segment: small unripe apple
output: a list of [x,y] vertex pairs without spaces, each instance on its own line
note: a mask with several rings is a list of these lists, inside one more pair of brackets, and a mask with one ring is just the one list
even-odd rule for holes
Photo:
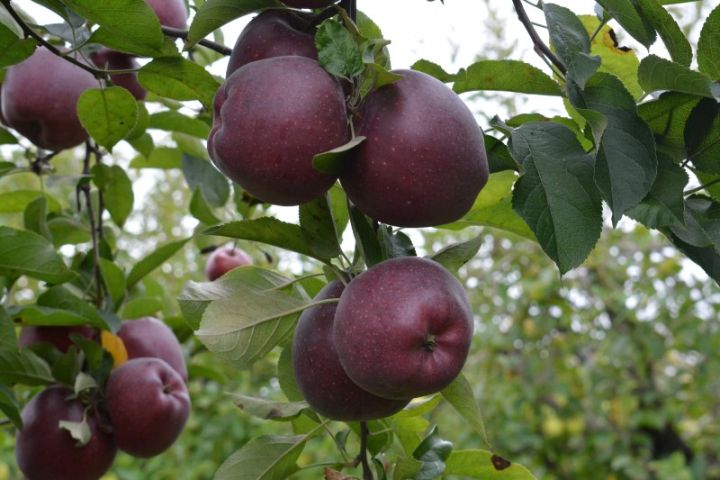
[[106,386],[105,393],[108,412],[113,426],[115,439],[118,448],[134,456],[147,458],[160,454],[174,443],[182,431],[190,413],[190,398],[183,380],[177,372],[165,362],[157,358],[137,358],[124,363],[112,372]]
[[39,343],[49,343],[62,352],[67,352],[70,347],[74,344],[69,335],[77,334],[91,339],[95,337],[97,333],[96,329],[86,326],[74,326],[70,327],[60,326],[26,326],[22,328],[19,339],[19,346],[26,347]]
[[[108,70],[124,70],[139,69],[140,67],[138,63],[132,55],[120,52],[108,48],[104,48],[91,56],[92,62],[99,67]],[[136,73],[128,73],[126,74],[117,74],[111,75],[112,83],[126,89],[138,100],[143,100],[146,96],[146,90],[139,84]]]
[[98,480],[112,465],[117,449],[112,436],[101,429],[91,409],[86,417],[91,435],[89,442],[81,447],[67,430],[60,428],[59,421],[79,422],[83,420],[85,406],[78,401],[69,399],[74,393],[65,387],[56,386],[45,389],[31,400],[22,411],[23,428],[17,433],[16,446],[16,455],[18,466],[28,480]]
[[184,0],[145,0],[148,5],[154,10],[161,24],[161,25],[184,30],[187,26],[188,14]]
[[39,47],[29,58],[9,68],[3,83],[1,104],[6,125],[16,130],[40,148],[55,151],[71,148],[88,139],[88,134],[82,126],[76,112],[76,105],[80,95],[87,89],[100,87],[99,83],[92,74],[55,55],[43,47]]
[[471,208],[478,194],[487,181],[489,173],[482,131],[465,103],[449,88],[437,79],[418,71],[398,70],[403,79],[372,92],[365,99],[359,112],[358,135],[367,137],[353,152],[341,177],[342,184],[349,198],[359,209],[372,218],[388,224],[405,227],[420,227],[440,225],[458,220]]
[[151,357],[162,359],[178,372],[184,381],[188,379],[186,364],[182,349],[174,333],[166,324],[155,318],[146,317],[135,320],[131,320],[123,322],[117,334],[122,339],[128,355],[128,359]]
[[438,392],[451,383],[460,372],[468,355],[473,329],[473,318],[465,291],[457,279],[436,262],[415,257],[401,257],[381,262],[353,279],[342,294],[335,317],[334,338],[339,359],[346,373],[360,387],[380,397],[394,399],[407,399]]
[[252,265],[253,261],[251,257],[244,251],[240,249],[231,247],[223,247],[215,250],[209,255],[205,271],[206,276],[210,281],[214,281],[233,269],[244,266]]
[[317,52],[313,35],[306,30],[307,21],[300,16],[300,12],[292,12],[288,10],[278,10],[274,9],[263,12],[258,15],[244,28],[237,41],[230,57],[226,75],[228,77],[239,68],[248,63],[266,58],[281,56],[294,55],[317,59]]
[[[331,419],[345,421],[363,421],[390,416],[403,408],[410,400],[390,400],[378,397],[362,389],[352,382],[343,369],[336,353],[333,336],[333,326],[337,304],[329,304],[312,307],[305,310],[300,317],[295,333],[292,351],[292,360],[296,381],[307,402],[319,413]],[[335,281],[323,288],[313,301],[318,301],[334,298],[339,298],[344,288],[342,283]]]
[[281,0],[286,5],[295,8],[323,8],[335,3],[336,0]]
[[314,60],[296,55],[268,58],[249,63],[235,71],[218,91],[215,101],[214,125],[208,140],[208,151],[218,169],[238,184],[251,195],[265,202],[281,205],[298,205],[312,200],[327,192],[337,177],[316,171],[312,162],[315,155],[343,145],[350,140],[344,96],[341,85]]

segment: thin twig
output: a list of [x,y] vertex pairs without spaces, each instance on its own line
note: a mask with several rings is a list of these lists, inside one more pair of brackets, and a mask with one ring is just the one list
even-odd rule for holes
[[[96,286],[96,296],[95,301],[98,308],[102,307],[103,299],[103,289],[104,285],[100,268],[100,248],[96,220],[93,206],[89,179],[85,179],[80,187],[84,195],[90,225],[94,259],[93,260],[93,270]],[[89,140],[86,143],[86,151],[83,164],[83,176],[88,176],[90,171],[90,159],[93,148]]]
[[[226,46],[206,39],[203,39],[198,42],[198,44],[215,51],[219,53],[227,56],[231,55],[232,49]],[[170,37],[183,39],[183,40],[187,39],[188,31],[165,26],[163,26],[162,30],[164,34]]]
[[372,472],[368,461],[367,454],[367,441],[369,433],[367,422],[362,421],[364,422],[360,422],[361,432],[360,438],[361,442],[359,458],[362,466],[363,474],[363,480],[374,480]]
[[535,46],[537,52],[552,62],[563,75],[567,73],[567,69],[562,62],[543,41],[539,36],[527,14],[523,5],[523,0],[512,0],[514,6],[519,19],[524,26]]
[[717,178],[705,184],[700,186],[683,192],[684,196],[688,196],[706,189],[716,184],[720,183],[720,178]]

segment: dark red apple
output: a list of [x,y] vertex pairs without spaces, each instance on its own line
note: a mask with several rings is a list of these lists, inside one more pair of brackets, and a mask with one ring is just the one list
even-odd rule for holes
[[91,439],[86,445],[80,446],[68,431],[59,427],[59,422],[63,420],[77,422],[82,421],[86,407],[77,400],[67,400],[74,392],[64,387],[55,386],[46,389],[32,399],[22,411],[23,429],[17,434],[16,447],[16,455],[18,466],[28,480],[98,480],[112,465],[117,449],[112,436],[101,429],[91,409],[86,418],[90,429]]
[[349,136],[344,95],[339,83],[314,60],[297,56],[284,56],[263,59],[245,65],[232,74],[218,92],[215,103],[214,125],[208,140],[208,150],[216,166],[251,195],[265,202],[281,205],[296,205],[313,200],[328,190],[336,180],[334,176],[318,172],[312,165],[313,156],[347,143]]
[[1,102],[6,125],[16,130],[40,148],[56,151],[74,147],[87,139],[88,135],[82,126],[76,112],[76,104],[81,94],[87,89],[100,87],[98,81],[88,72],[55,55],[43,47],[39,47],[29,58],[9,68],[3,83]]
[[238,267],[252,265],[253,261],[251,257],[244,251],[240,249],[231,247],[223,247],[213,251],[208,258],[205,272],[208,279],[213,281],[222,276],[229,271]]
[[112,372],[106,386],[105,392],[107,407],[114,430],[115,441],[120,449],[136,457],[148,458],[160,454],[174,443],[182,431],[190,413],[190,398],[183,380],[175,370],[165,362],[157,358],[138,358],[126,362]]
[[188,379],[186,364],[182,349],[176,337],[170,328],[158,319],[150,317],[145,317],[140,319],[123,322],[117,334],[122,339],[128,354],[128,359],[151,357],[162,359],[178,372],[184,381]]
[[286,5],[295,8],[323,8],[335,3],[336,0],[281,0]]
[[188,12],[184,0],[145,0],[148,5],[154,10],[161,24],[161,25],[183,30],[187,28]]
[[[132,55],[116,51],[108,48],[104,48],[92,55],[91,59],[96,66],[109,70],[122,70],[139,69],[140,67],[138,63]],[[143,100],[146,95],[146,90],[139,84],[136,73],[130,73],[126,74],[119,74],[111,75],[111,79],[114,84],[129,90],[137,100]]]
[[26,347],[39,343],[47,343],[51,344],[60,351],[65,352],[74,344],[69,335],[76,334],[92,339],[96,336],[97,332],[95,328],[84,326],[74,326],[70,327],[60,326],[26,326],[22,328],[19,339],[19,346]]
[[403,257],[385,261],[374,266],[351,281],[343,293],[335,315],[334,340],[340,361],[348,376],[360,387],[382,398],[406,399],[438,392],[452,382],[461,370],[468,354],[473,331],[473,319],[465,291],[460,283],[438,263],[415,257]]
[[471,112],[460,98],[442,82],[421,72],[402,70],[395,72],[403,76],[401,80],[370,93],[363,103],[359,117],[358,135],[368,137],[355,151],[347,163],[347,169],[341,176],[341,182],[348,196],[357,207],[372,218],[388,224],[405,227],[419,227],[439,225],[457,220],[469,210],[478,194],[487,181],[489,172],[482,132]]
[[230,57],[226,76],[230,76],[235,70],[248,63],[266,58],[281,56],[294,55],[317,59],[317,52],[313,35],[305,30],[307,26],[307,20],[300,16],[300,12],[294,12],[287,10],[267,10],[254,18],[243,30],[237,41]]
[[[343,369],[337,356],[333,336],[333,326],[337,304],[328,304],[310,308],[304,311],[300,317],[295,333],[292,351],[293,366],[298,386],[311,407],[321,414],[331,419],[345,421],[363,421],[385,417],[400,411],[410,400],[390,400],[378,397],[362,389],[352,382]],[[342,283],[335,281],[330,283],[319,292],[314,301],[339,298],[344,288]]]

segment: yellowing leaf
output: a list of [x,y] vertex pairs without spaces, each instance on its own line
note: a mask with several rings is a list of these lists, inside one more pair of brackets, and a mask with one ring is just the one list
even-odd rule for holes
[[101,331],[101,344],[103,348],[111,354],[114,360],[114,367],[116,368],[125,363],[128,359],[128,354],[122,339],[119,336],[115,335],[108,331]]

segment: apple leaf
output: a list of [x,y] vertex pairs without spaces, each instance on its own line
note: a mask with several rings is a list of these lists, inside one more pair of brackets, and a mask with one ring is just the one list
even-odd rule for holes
[[552,44],[558,55],[565,65],[568,71],[568,78],[570,78],[582,88],[590,77],[596,72],[601,63],[599,57],[590,55],[591,46],[589,36],[583,24],[572,11],[564,7],[550,3],[542,4]]
[[28,349],[24,349],[20,351],[0,349],[0,383],[6,385],[21,384],[30,386],[45,385],[53,384],[54,380],[47,362]]
[[720,80],[720,5],[717,5],[707,18],[702,28],[698,44],[698,66],[699,70],[714,80]]
[[33,54],[38,43],[33,39],[29,39],[19,38],[17,34],[5,26],[0,23],[0,68],[18,64]]
[[133,209],[134,197],[131,181],[127,175],[124,169],[117,165],[110,166],[102,164],[95,164],[91,170],[93,177],[93,181],[103,193],[104,203],[105,207],[109,212],[116,225],[122,227]]
[[526,173],[516,182],[513,194],[513,208],[527,223],[533,231],[543,249],[556,263],[563,274],[583,262],[599,238],[602,225],[602,206],[592,175],[593,162],[591,156],[587,155],[571,130],[564,126],[553,122],[524,124],[512,133],[512,155],[523,167]]
[[425,59],[422,59],[415,62],[411,67],[411,69],[425,73],[434,77],[444,83],[452,83],[457,77],[457,75],[449,73],[443,69],[440,65]]
[[314,200],[300,205],[299,210],[300,227],[303,235],[307,243],[313,251],[315,258],[333,258],[339,256],[342,252],[336,230],[336,225],[334,221],[327,194],[326,194]]
[[0,306],[0,349],[14,350],[18,350],[18,341],[13,320],[12,319],[4,308]]
[[74,290],[63,285],[59,285],[50,288],[41,294],[37,299],[37,307],[53,309],[56,312],[62,312],[77,315],[82,321],[78,323],[76,318],[64,315],[61,313],[57,315],[35,315],[32,309],[34,306],[30,304],[22,310],[21,317],[25,322],[30,324],[51,325],[62,325],[64,324],[55,322],[69,320],[73,322],[68,325],[83,324],[90,324],[102,329],[110,329],[110,326],[94,306],[88,303],[83,299],[76,295]]
[[181,151],[177,148],[167,147],[159,147],[152,149],[147,157],[143,155],[134,158],[130,164],[130,168],[136,168],[138,169],[147,168],[168,169],[181,168],[183,156]]
[[633,2],[626,0],[597,0],[597,3],[601,5],[607,13],[608,13],[633,37],[648,49],[656,40],[656,33],[651,24],[640,15]]
[[3,385],[0,385],[0,409],[18,430],[22,430],[23,424],[18,405],[12,390]]
[[130,300],[124,304],[119,314],[122,319],[135,319],[148,316],[152,316],[163,309],[163,304],[159,298],[150,296],[141,296]]
[[456,93],[484,90],[503,91],[543,95],[561,95],[560,86],[550,77],[538,68],[524,62],[515,60],[481,60],[460,71],[456,74],[453,89]]
[[248,396],[241,394],[230,394],[230,397],[237,406],[245,412],[253,416],[263,419],[285,421],[293,419],[309,408],[308,404],[302,401],[292,402],[281,402]]
[[669,231],[663,231],[676,247],[686,255],[691,260],[701,267],[710,277],[720,284],[720,256],[713,246],[699,247],[690,244],[684,241],[678,236]]
[[188,49],[196,44],[206,36],[226,24],[236,19],[248,14],[262,9],[275,7],[278,4],[273,0],[208,0],[201,5],[196,14],[190,27],[185,48]]
[[291,345],[282,350],[277,366],[277,377],[282,391],[289,400],[294,402],[303,401],[304,398],[297,384],[292,363],[292,354]]
[[662,227],[684,222],[684,189],[688,181],[688,176],[684,169],[676,164],[668,157],[659,153],[658,173],[650,193],[642,202],[628,212],[629,216],[639,221],[648,228],[657,229]]
[[125,295],[126,286],[125,275],[122,269],[113,262],[104,258],[100,258],[100,268],[103,280],[110,296],[114,303],[121,300]]
[[502,141],[492,136],[486,134],[484,137],[484,141],[490,172],[491,174],[509,170],[519,171],[519,166],[511,156],[507,147]]
[[182,156],[182,169],[187,183],[190,190],[200,189],[208,205],[215,208],[222,207],[227,201],[230,195],[230,188],[228,180],[223,174],[218,171],[210,161],[195,157],[191,155],[186,154]]
[[700,100],[698,96],[674,92],[665,92],[658,99],[641,104],[638,108],[638,114],[649,126],[655,137],[657,151],[669,156],[677,163],[686,158],[685,133],[687,121],[693,110]]
[[625,212],[639,203],[649,192],[654,182],[657,171],[657,159],[653,135],[648,126],[637,114],[635,101],[619,79],[606,73],[596,73],[588,82],[585,89],[581,92],[571,89],[570,98],[573,104],[589,123],[599,149],[596,154],[594,178],[598,188],[612,210],[615,225]]
[[699,171],[710,173],[720,173],[720,105],[715,100],[705,98],[698,103],[688,116],[684,131],[684,137],[687,156]]
[[183,248],[190,238],[185,239],[169,243],[162,246],[135,264],[131,270],[127,278],[127,286],[128,290],[132,289],[137,283]]
[[26,230],[35,232],[52,242],[53,240],[47,221],[48,207],[46,197],[39,197],[28,204],[24,212],[24,225]]
[[535,480],[536,478],[532,473],[523,466],[509,462],[486,450],[474,449],[476,450],[454,450],[447,459],[445,474],[449,476],[457,476],[463,478],[469,478],[487,480]]
[[45,238],[33,232],[18,230],[0,225],[0,275],[6,275],[12,277],[24,275],[55,284],[66,282],[75,278],[75,274],[67,268],[63,260],[56,252],[52,244]]
[[76,442],[76,447],[81,447],[87,445],[91,439],[92,435],[87,421],[84,419],[81,421],[69,421],[61,420],[59,423],[59,428],[67,431]]
[[350,222],[357,242],[357,246],[367,266],[370,267],[384,260],[381,246],[378,240],[376,233],[371,224],[369,218],[354,205],[349,204]]
[[487,440],[487,434],[478,403],[475,398],[472,387],[466,377],[461,373],[449,386],[442,390],[441,394],[450,404],[476,432],[480,434],[485,442]]
[[315,35],[315,41],[318,52],[318,59],[323,68],[333,75],[347,79],[355,77],[361,74],[365,67],[363,60],[362,52],[349,31],[339,21],[332,19],[327,19],[320,24]]
[[349,159],[350,152],[363,142],[367,138],[363,136],[356,136],[347,143],[326,152],[320,153],[315,155],[312,160],[314,168],[319,171],[331,175],[341,175],[346,163]]
[[[144,0],[63,0],[63,3],[73,11],[86,18],[92,22],[101,26],[102,36],[100,43],[113,47],[127,46],[132,49],[131,53],[152,56],[162,54],[163,38],[160,23],[154,12]],[[111,45],[110,38],[122,40],[119,45]]]
[[673,234],[684,242],[693,246],[702,248],[711,247],[715,249],[716,253],[720,253],[720,203],[714,201],[710,198],[704,196],[696,195],[686,200],[685,209],[684,224],[676,224],[669,227]]
[[201,120],[187,116],[177,111],[171,110],[150,114],[147,128],[184,133],[198,138],[207,139],[210,132],[210,126],[205,122]]
[[142,86],[148,90],[158,95],[181,101],[192,100],[198,100],[207,108],[212,108],[214,96],[221,85],[209,72],[199,65],[181,57],[161,57],[154,60],[142,67],[138,74],[138,79]]
[[406,234],[401,231],[393,231],[393,227],[386,225],[380,225],[377,231],[377,235],[382,254],[382,259],[387,259],[408,256],[416,256],[417,254],[411,239]]
[[206,225],[216,225],[222,221],[216,217],[208,203],[200,186],[198,186],[193,191],[190,203],[189,210],[190,214],[201,222]]
[[0,213],[21,213],[33,202],[40,198],[44,198],[47,202],[47,207],[50,212],[57,212],[61,210],[61,205],[56,199],[45,192],[29,190],[14,190],[0,194]]
[[113,147],[133,130],[138,118],[138,105],[135,99],[129,91],[121,87],[109,87],[101,89],[89,89],[84,91],[78,100],[77,111],[80,122],[94,140],[100,145],[111,151]]
[[467,241],[447,246],[436,253],[432,256],[432,260],[436,261],[452,272],[456,272],[464,265],[472,259],[478,252],[484,240],[484,236],[478,236]]
[[440,437],[437,426],[435,426],[427,436],[420,444],[413,453],[413,457],[422,462],[422,465],[413,478],[416,480],[432,480],[441,476],[446,468],[445,462],[449,457],[453,447],[452,443]]
[[712,82],[710,78],[702,73],[694,71],[689,68],[651,54],[642,60],[638,72],[638,77],[640,84],[646,92],[669,90],[707,97],[712,97],[720,94],[720,86]]
[[244,446],[229,457],[220,467],[215,474],[215,480],[269,480],[290,478],[298,469],[297,461],[305,445],[311,434],[294,436],[262,436],[252,439]]
[[[648,21],[657,32],[668,50],[673,61],[686,67],[689,67],[692,61],[693,55],[692,49],[685,35],[672,16],[668,11],[659,4],[657,0],[637,0],[637,5],[644,19]],[[720,37],[716,37],[716,41],[720,41]],[[720,27],[720,24],[715,26]]]

